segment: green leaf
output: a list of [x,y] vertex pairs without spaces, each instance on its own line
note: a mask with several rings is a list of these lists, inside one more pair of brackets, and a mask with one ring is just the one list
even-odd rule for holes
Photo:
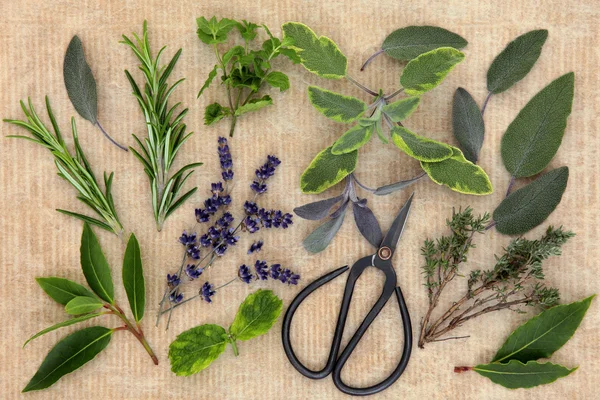
[[334,144],[332,148],[331,153],[335,155],[340,155],[352,152],[360,148],[369,141],[375,129],[375,123],[371,123],[367,124],[357,124],[344,133]]
[[228,337],[224,328],[218,325],[210,324],[205,324],[185,331],[177,336],[176,340],[171,343],[169,347],[169,358],[171,365],[171,371],[178,376],[188,376],[197,373],[206,368],[225,350],[228,342]]
[[60,304],[65,305],[74,298],[77,297],[83,296],[95,298],[95,295],[82,285],[64,278],[52,277],[42,277],[38,278],[35,278],[40,287],[54,300]]
[[315,194],[320,193],[344,179],[348,175],[353,172],[356,167],[358,152],[354,151],[347,154],[337,155],[332,154],[332,146],[325,149],[318,154],[304,172],[301,177],[301,189],[303,193],[311,193]]
[[315,109],[325,116],[337,122],[348,123],[356,120],[366,111],[367,107],[364,102],[356,98],[350,96],[346,96],[330,91],[314,86],[309,86],[308,91],[309,102],[315,107]]
[[93,359],[98,354],[109,344],[113,330],[97,326],[84,329],[76,332],[66,337],[54,346],[54,348],[49,352],[36,373],[24,389],[23,392],[43,389],[52,385],[65,375],[74,371]]
[[410,116],[417,108],[420,102],[420,97],[407,97],[386,105],[382,108],[382,112],[386,114],[393,122],[399,122],[404,120]]
[[434,88],[440,84],[448,74],[458,63],[462,62],[465,56],[462,52],[450,47],[443,47],[422,54],[408,63],[403,72],[400,79],[400,83],[404,89],[405,93],[411,96],[418,96]]
[[80,254],[81,266],[87,282],[94,292],[102,299],[113,305],[114,291],[110,268],[103,253],[97,238],[92,229],[86,222],[84,225],[81,242]]
[[495,94],[503,92],[525,77],[532,68],[540,56],[542,48],[547,38],[548,34],[548,30],[535,30],[526,33],[518,37],[509,43],[505,49],[494,59],[487,73],[487,85],[488,91]]
[[296,51],[296,50],[289,48],[291,49],[285,48],[280,48],[278,52],[286,57],[294,64],[299,64],[303,61],[302,60]]
[[218,103],[213,103],[205,108],[204,121],[204,125],[211,125],[219,121],[230,114],[230,109],[223,107]]
[[462,49],[469,43],[459,35],[442,28],[431,26],[409,26],[396,30],[386,37],[382,45],[382,50],[388,55],[393,58],[404,61],[409,61],[426,52],[442,47],[451,47],[457,49]]
[[493,358],[492,362],[506,362],[510,360],[517,360],[521,362],[525,362],[542,358],[548,358],[571,338],[579,326],[587,311],[595,295],[581,301],[563,305],[557,305],[544,311],[517,328],[508,338]]
[[242,20],[242,23],[237,23],[237,27],[240,33],[240,34],[244,40],[249,41],[253,40],[257,35],[257,30],[259,27],[257,24],[249,22],[245,20]]
[[474,163],[477,163],[480,150],[483,143],[485,131],[485,127],[482,114],[477,104],[470,94],[464,88],[458,88],[455,92],[453,100],[453,109],[452,113],[453,123],[453,132],[466,159]]
[[222,58],[223,64],[228,64],[232,59],[236,59],[244,56],[245,55],[245,51],[244,47],[240,46],[234,46],[225,53]]
[[448,187],[454,191],[465,194],[484,195],[489,194],[493,192],[493,188],[488,176],[483,169],[467,160],[458,148],[452,147],[453,153],[452,157],[440,162],[429,163],[421,161],[421,165],[424,170],[434,182]]
[[124,286],[134,318],[138,322],[143,318],[145,305],[145,285],[140,247],[135,235],[132,233],[129,239],[124,255],[122,277]]
[[218,21],[216,19],[214,16],[208,21],[204,16],[196,19],[198,27],[197,33],[200,40],[207,44],[218,44],[227,41],[228,33],[239,24],[237,22],[230,19],[224,18]]
[[261,98],[257,99],[253,99],[244,105],[238,107],[234,114],[237,116],[239,116],[249,112],[260,110],[260,109],[273,104],[271,97],[266,95]]
[[303,24],[295,22],[284,23],[282,27],[285,39],[293,44],[287,46],[295,50],[300,58],[303,66],[309,71],[324,78],[335,79],[340,79],[345,77],[347,69],[347,60],[333,41],[325,36],[317,37],[315,33],[307,26]]
[[232,336],[234,340],[248,340],[266,333],[273,325],[277,320],[282,310],[283,302],[270,290],[264,290],[260,289],[255,292],[247,296],[243,303],[240,306],[233,322],[228,331]]
[[501,154],[506,169],[516,178],[532,176],[542,171],[555,155],[562,141],[568,118],[571,112],[574,93],[574,75],[572,72],[559,77],[535,95],[519,113],[509,126],[501,141]]
[[93,318],[103,315],[103,313],[98,313],[86,314],[72,318],[66,321],[61,322],[44,329],[31,337],[24,343],[23,348],[31,341],[45,334],[60,328],[72,325]]
[[406,128],[400,126],[396,126],[391,129],[392,136],[392,140],[396,146],[408,155],[420,161],[433,162],[437,162],[445,160],[453,156],[453,151],[452,147],[446,144],[417,135]]
[[535,361],[530,361],[524,364],[516,360],[512,360],[508,363],[504,364],[498,363],[484,364],[473,367],[473,370],[495,383],[510,389],[525,388],[529,388],[553,382],[557,379],[568,375],[578,368],[569,369],[560,365],[549,363],[539,363]]
[[102,307],[103,303],[99,299],[85,296],[80,296],[74,298],[68,302],[65,308],[66,313],[73,315],[79,315],[91,312],[96,310]]
[[493,218],[496,223],[496,228],[500,233],[512,235],[522,234],[532,229],[542,223],[554,210],[560,202],[567,185],[569,174],[568,167],[565,166],[552,170],[528,185],[515,191],[505,198],[494,211]]
[[90,67],[86,61],[81,41],[76,34],[70,42],[65,55],[63,69],[64,80],[69,98],[77,112],[84,118],[93,124],[97,124],[97,99],[96,82]]
[[289,79],[287,75],[281,72],[273,71],[268,74],[265,78],[266,82],[273,87],[279,88],[281,92],[288,90],[290,86]]
[[216,76],[217,74],[218,69],[218,65],[215,65],[213,69],[213,70],[210,71],[208,76],[204,84],[200,90],[197,96],[198,99],[201,96],[205,89],[207,89],[210,85]]

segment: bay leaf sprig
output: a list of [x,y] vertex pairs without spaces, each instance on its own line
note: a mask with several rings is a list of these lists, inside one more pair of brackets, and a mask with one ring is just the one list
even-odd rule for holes
[[114,233],[118,236],[122,235],[123,229],[115,208],[111,190],[113,178],[112,172],[108,175],[104,172],[104,192],[102,190],[79,142],[77,127],[74,118],[71,118],[71,125],[75,154],[71,154],[64,140],[50,105],[48,97],[46,97],[46,109],[54,132],[51,132],[37,114],[30,99],[27,105],[21,100],[21,107],[26,117],[27,121],[5,119],[4,121],[23,128],[33,136],[9,135],[13,137],[28,140],[38,144],[49,150],[55,158],[55,164],[58,170],[58,175],[65,180],[78,191],[77,198],[94,211],[99,216],[97,218],[61,209],[56,210],[62,213],[77,218],[83,221]]
[[140,69],[143,73],[145,81],[142,91],[132,76],[126,69],[125,73],[132,87],[134,96],[137,100],[143,113],[147,135],[143,142],[134,134],[138,149],[130,147],[131,151],[143,166],[150,183],[153,212],[157,230],[161,230],[166,219],[190,197],[198,189],[195,187],[182,194],[183,187],[195,168],[203,164],[198,162],[183,166],[177,172],[170,174],[171,168],[180,149],[193,133],[186,133],[186,125],[183,120],[189,110],[176,111],[180,103],[170,106],[169,100],[174,91],[185,79],[179,79],[170,86],[168,80],[181,54],[181,49],[177,51],[171,60],[167,65],[160,65],[161,57],[166,47],[161,48],[153,59],[148,38],[147,24],[144,20],[142,38],[134,33],[135,43],[123,34],[123,43],[129,46],[141,64]]
[[52,277],[36,278],[37,283],[52,299],[65,307],[65,312],[74,317],[44,329],[27,340],[24,345],[41,336],[57,329],[95,318],[107,315],[115,315],[123,325],[111,329],[100,326],[89,327],[72,333],[58,342],[48,354],[34,376],[23,390],[25,392],[44,389],[52,385],[65,375],[74,371],[93,359],[108,346],[114,332],[121,331],[128,331],[140,342],[151,358],[154,364],[158,365],[158,360],[145,337],[140,324],[144,314],[145,298],[145,286],[141,258],[140,246],[134,234],[130,235],[123,262],[123,282],[134,320],[130,320],[114,299],[114,287],[109,266],[96,236],[88,223],[84,223],[80,253],[82,271],[91,290],[75,282],[64,278]]

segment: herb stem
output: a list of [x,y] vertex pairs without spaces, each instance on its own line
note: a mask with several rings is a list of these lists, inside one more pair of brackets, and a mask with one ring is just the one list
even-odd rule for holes
[[391,94],[387,96],[384,96],[384,99],[386,102],[392,99],[403,92],[404,90],[404,88],[400,88]]
[[378,93],[372,90],[361,84],[349,75],[348,74],[344,76],[346,79],[357,87],[369,94],[375,97],[379,96],[378,95]]
[[378,56],[384,52],[384,50],[383,49],[379,49],[378,51],[373,54],[365,61],[360,70],[360,71],[364,71],[367,66]]
[[108,134],[104,129],[100,123],[99,120],[96,120],[96,124],[97,126],[106,138],[115,145],[121,149],[127,152],[128,150],[128,148],[118,143],[111,137]]
[[371,188],[363,184],[358,180],[354,174],[353,172],[350,176],[358,186],[367,191],[373,193],[377,190],[372,188]]
[[239,356],[239,352],[237,347],[236,340],[231,339],[230,341],[232,348],[233,352],[236,357]]
[[515,181],[515,177],[513,176],[511,176],[507,189],[505,197],[508,197],[510,194],[514,185]]
[[488,92],[488,94],[485,100],[484,101],[481,111],[482,117],[485,111],[489,101],[493,93],[492,92]]
[[[125,324],[125,328],[131,332],[142,345],[149,355],[155,365],[160,364],[157,357],[150,346],[146,340],[143,332],[140,326],[137,324],[137,329],[129,320],[125,315],[123,311],[117,304],[112,305],[108,304],[104,306],[109,309],[122,320]],[[116,330],[122,330],[117,328]]]

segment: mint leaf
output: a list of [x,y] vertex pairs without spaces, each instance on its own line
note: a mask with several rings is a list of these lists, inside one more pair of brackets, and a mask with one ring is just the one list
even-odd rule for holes
[[303,193],[320,193],[344,179],[348,175],[353,172],[356,167],[358,151],[354,151],[346,154],[339,155],[335,155],[331,152],[332,146],[325,149],[318,154],[304,172],[301,177],[301,189]]
[[409,156],[420,161],[437,162],[447,159],[453,156],[453,150],[449,145],[417,135],[404,127],[396,126],[391,129],[393,143]]
[[474,163],[478,161],[479,153],[483,143],[485,130],[482,114],[477,104],[470,94],[464,88],[458,88],[455,92],[453,100],[453,109],[452,114],[453,128],[453,132],[466,159]]
[[569,369],[560,365],[549,363],[539,363],[535,361],[530,361],[524,364],[516,360],[511,360],[508,364],[494,363],[478,365],[472,368],[479,374],[488,378],[493,382],[510,389],[523,388],[529,388],[553,382],[559,378],[564,377],[576,370],[578,368]]
[[273,71],[266,75],[265,80],[268,84],[275,88],[279,88],[281,92],[288,90],[290,86],[289,79],[287,75],[281,72]]
[[24,343],[23,348],[31,341],[45,334],[60,328],[72,325],[77,323],[82,322],[95,317],[103,315],[104,314],[100,313],[86,314],[72,318],[66,321],[61,322],[44,329],[32,336]]
[[237,23],[236,25],[240,33],[240,34],[245,41],[250,41],[254,39],[257,35],[257,29],[260,27],[256,24],[244,20],[243,19],[241,23]]
[[227,41],[228,33],[239,24],[237,22],[230,19],[224,18],[218,21],[214,16],[208,21],[204,16],[196,19],[198,27],[197,33],[200,40],[207,44],[218,44]]
[[96,296],[93,293],[83,286],[67,279],[55,277],[43,277],[39,278],[35,278],[40,287],[54,300],[60,304],[65,305],[74,298],[80,296],[85,296],[93,298]]
[[266,333],[273,325],[277,320],[282,310],[283,302],[270,290],[265,290],[259,289],[259,290],[247,296],[243,303],[240,306],[233,322],[229,329],[229,332],[233,340],[248,340]]
[[260,109],[273,104],[271,97],[266,95],[261,98],[257,99],[252,99],[247,103],[237,108],[234,115],[239,116],[249,112],[256,111]]
[[205,108],[204,119],[204,125],[211,125],[219,121],[230,114],[229,108],[222,107],[219,103],[213,103]]
[[123,284],[128,298],[132,313],[137,323],[143,318],[145,305],[145,285],[140,246],[133,232],[130,237],[125,251],[123,263],[122,274]]
[[332,148],[331,153],[335,155],[339,155],[353,152],[361,147],[369,141],[375,129],[375,123],[368,121],[370,123],[357,124],[344,133],[334,144]]
[[469,43],[459,35],[442,28],[431,26],[409,26],[396,30],[387,36],[382,45],[382,49],[388,55],[393,58],[404,61],[408,61],[413,59],[426,52],[442,47],[452,47],[456,49],[462,49]]
[[102,307],[103,303],[98,299],[85,296],[79,296],[81,297],[76,297],[69,301],[65,307],[66,314],[74,315],[79,315],[94,311]]
[[440,84],[451,70],[459,63],[463,61],[465,56],[462,52],[450,47],[443,47],[422,54],[408,63],[403,72],[400,79],[400,83],[404,89],[405,93],[411,96],[418,96],[434,88]]
[[309,100],[316,110],[328,118],[338,122],[348,123],[356,120],[366,111],[367,107],[364,102],[356,98],[350,96],[346,96],[314,86],[309,86],[308,91]]
[[208,76],[204,84],[200,90],[197,96],[198,99],[201,96],[205,89],[207,89],[210,85],[216,76],[217,74],[218,69],[218,65],[215,65],[213,69],[213,70],[210,71]]
[[87,282],[94,292],[102,299],[111,304],[114,304],[114,291],[110,268],[103,253],[97,238],[89,224],[84,223],[80,251],[80,256],[81,266]]
[[93,124],[97,124],[97,99],[96,82],[90,67],[86,61],[81,41],[76,34],[70,42],[65,55],[63,69],[64,80],[68,96],[76,110],[81,116]]
[[171,371],[178,376],[188,376],[197,373],[206,368],[223,353],[227,345],[228,341],[227,333],[224,328],[218,325],[210,324],[200,325],[183,332],[177,336],[176,340],[171,343],[169,347],[169,358],[171,366]]
[[420,97],[407,97],[386,105],[382,107],[382,112],[388,116],[390,120],[397,123],[404,120],[410,116],[417,108],[420,102]]

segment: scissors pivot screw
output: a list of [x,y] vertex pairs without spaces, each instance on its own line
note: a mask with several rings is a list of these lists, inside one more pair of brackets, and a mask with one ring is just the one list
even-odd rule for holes
[[381,247],[378,252],[378,256],[383,260],[387,260],[391,258],[392,254],[392,250],[388,247]]

